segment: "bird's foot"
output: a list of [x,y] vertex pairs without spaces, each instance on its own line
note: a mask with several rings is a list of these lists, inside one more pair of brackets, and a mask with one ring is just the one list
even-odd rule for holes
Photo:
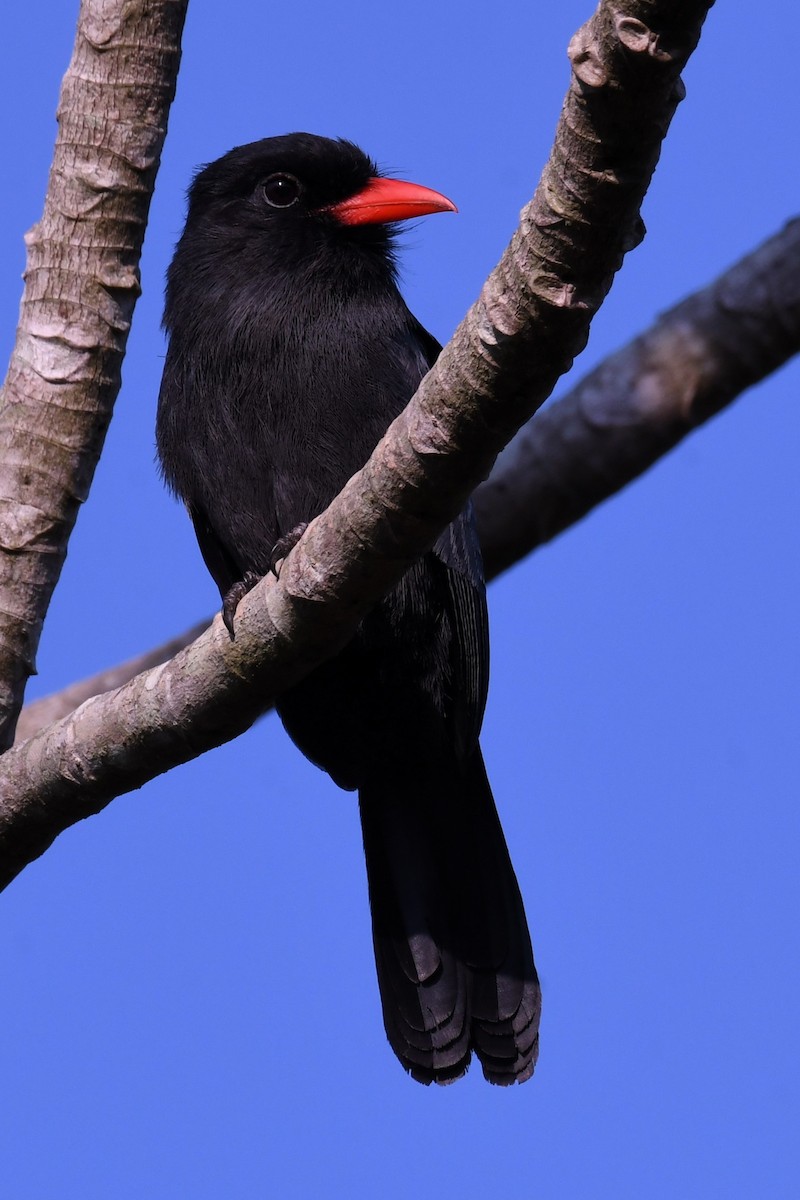
[[294,547],[300,539],[308,527],[308,522],[301,522],[293,527],[288,533],[279,538],[273,547],[270,558],[270,570],[277,579],[280,573],[280,564]]
[[260,576],[253,572],[247,571],[243,579],[234,584],[225,594],[221,612],[222,618],[232,640],[235,638],[234,625],[234,618],[238,605],[243,598],[260,580]]

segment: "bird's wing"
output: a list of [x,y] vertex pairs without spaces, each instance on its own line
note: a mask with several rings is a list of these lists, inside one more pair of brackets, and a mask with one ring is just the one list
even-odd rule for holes
[[195,502],[187,506],[190,517],[193,523],[198,543],[203,559],[223,598],[233,586],[244,578],[245,572],[234,556],[219,537],[202,507]]
[[427,331],[421,323],[409,312],[409,323],[411,335],[419,347],[425,362],[425,372],[431,368],[441,352],[442,346],[434,336]]
[[[460,747],[463,753],[470,754],[477,744],[488,690],[489,668],[488,616],[482,558],[472,504],[470,501],[460,515],[439,537],[433,547],[433,556],[448,569],[443,573],[453,629],[449,641],[449,655],[452,686],[452,711]],[[441,344],[412,316],[411,333],[423,359],[425,369],[431,369],[441,350]]]
[[442,571],[452,629],[448,644],[451,686],[451,712],[460,751],[466,758],[477,745],[487,696],[489,676],[489,650],[488,617],[480,551],[471,503],[447,529],[434,544],[432,557],[446,568]]

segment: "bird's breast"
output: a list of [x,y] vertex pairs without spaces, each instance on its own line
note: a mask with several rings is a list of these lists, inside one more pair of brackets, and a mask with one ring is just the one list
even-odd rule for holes
[[[295,307],[291,320],[277,319],[274,311],[261,314],[261,320],[246,322],[218,361],[212,403],[201,406],[210,429],[209,450],[226,443],[235,461],[236,471],[226,473],[229,491],[228,507],[248,513],[249,528],[260,508],[269,551],[273,540],[322,512],[351,476],[363,466],[391,422],[402,411],[428,367],[409,329],[406,308],[355,303],[333,305],[329,302],[309,311],[309,305]],[[208,477],[213,478],[220,468],[209,461]]]

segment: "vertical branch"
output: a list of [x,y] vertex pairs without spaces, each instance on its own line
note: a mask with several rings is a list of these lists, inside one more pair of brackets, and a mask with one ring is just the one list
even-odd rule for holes
[[43,215],[27,236],[27,267],[17,336],[0,401],[0,750],[10,745],[28,677],[35,669],[35,655],[45,614],[58,579],[79,505],[86,499],[120,385],[120,370],[139,286],[138,262],[179,65],[181,36],[188,0],[82,0],[72,60],[63,82],[58,111],[59,128]]

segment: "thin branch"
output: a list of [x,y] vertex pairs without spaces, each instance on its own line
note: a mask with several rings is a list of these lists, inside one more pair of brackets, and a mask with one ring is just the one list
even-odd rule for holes
[[[800,220],[795,220],[711,284],[680,303],[625,348],[603,362],[556,403],[534,415],[504,451],[489,479],[474,493],[487,575],[490,579],[583,517],[589,510],[631,482],[693,430],[800,350]],[[168,659],[192,642],[212,617],[144,654],[74,684],[23,708],[17,730],[18,743],[74,709],[85,700],[126,683],[137,674]]]
[[27,679],[33,670],[42,624],[61,569],[78,509],[87,496],[120,384],[120,370],[139,285],[138,262],[178,70],[180,38],[188,0],[82,0],[73,57],[62,86],[58,112],[59,130],[42,219],[26,236],[28,255],[19,327],[0,404],[0,750],[11,742]]
[[172,660],[109,694],[87,701],[75,713],[8,752],[0,762],[0,844],[4,852],[3,883],[46,848],[62,829],[162,771],[236,735],[279,693],[347,641],[366,612],[457,514],[507,440],[543,401],[587,336],[589,323],[640,228],[638,211],[681,91],[679,73],[697,41],[708,3],[632,0],[612,5],[606,1],[570,45],[574,75],[558,127],[553,155],[511,244],[439,360],[363,468],[308,530],[284,563],[279,581],[264,579],[239,606],[236,641],[231,643],[218,617],[203,636]]
[[571,525],[638,476],[685,437],[800,350],[800,220],[795,220],[708,286],[669,310],[646,332],[598,366],[564,397],[535,415],[504,452],[489,480],[477,491],[475,499],[487,574],[493,577]]

